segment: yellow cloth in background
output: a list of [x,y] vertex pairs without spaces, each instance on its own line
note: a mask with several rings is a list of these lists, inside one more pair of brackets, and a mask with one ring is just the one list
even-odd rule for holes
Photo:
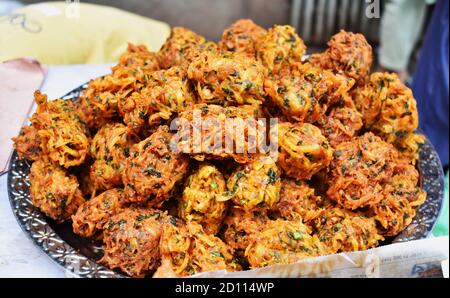
[[62,2],[46,2],[27,6],[17,10],[6,16],[0,16],[0,62],[23,57],[34,57],[40,62],[46,64],[86,64],[109,63],[117,61],[121,53],[125,51],[128,42],[136,44],[144,44],[152,51],[158,51],[170,33],[170,28],[168,24],[150,19],[111,7],[75,2],[70,3]]

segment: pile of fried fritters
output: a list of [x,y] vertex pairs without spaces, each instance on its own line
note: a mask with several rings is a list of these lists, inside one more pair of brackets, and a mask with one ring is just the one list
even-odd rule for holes
[[[403,85],[395,74],[370,72],[373,50],[363,35],[342,31],[333,36],[324,52],[307,57],[305,44],[292,27],[276,25],[266,30],[249,20],[238,20],[223,32],[220,42],[214,43],[185,28],[176,27],[158,53],[149,52],[144,46],[130,45],[110,74],[91,81],[78,100],[49,100],[36,90],[37,110],[13,142],[20,157],[31,161],[30,192],[33,204],[58,223],[72,219],[74,234],[103,240],[104,255],[100,262],[113,269],[117,268],[130,276],[180,277],[213,270],[235,271],[278,264],[286,264],[314,256],[373,248],[386,238],[396,235],[408,226],[427,194],[419,187],[419,173],[416,168],[419,148],[425,137],[415,133],[418,125],[416,102],[410,89]],[[195,121],[194,111],[199,111],[202,118],[210,117],[218,121],[217,129],[202,130],[202,143],[221,136],[226,119],[277,118],[278,148],[278,157],[275,161],[262,152],[239,152],[205,151],[203,145],[188,153],[174,151],[170,144],[175,132],[169,128],[172,119],[179,118]],[[251,132],[246,130],[243,138],[233,140],[234,144],[250,142]],[[194,146],[191,141],[182,146]]]

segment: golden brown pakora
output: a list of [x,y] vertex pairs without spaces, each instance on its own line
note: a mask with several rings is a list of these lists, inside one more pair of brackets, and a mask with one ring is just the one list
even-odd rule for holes
[[115,188],[114,189],[110,189],[91,199],[83,203],[72,217],[72,225],[74,233],[83,237],[92,237],[98,232],[102,230],[106,222],[114,215],[122,210],[124,198],[123,190]]
[[329,165],[332,159],[333,151],[327,140],[322,134],[319,128],[309,123],[295,123],[283,122],[272,128],[278,130],[278,139],[279,153],[277,161],[277,165],[290,177],[298,179],[310,179],[315,174]]
[[318,124],[323,134],[328,140],[330,144],[333,148],[343,142],[349,141],[354,138],[363,127],[363,123],[362,116],[356,108],[351,100],[352,99],[347,100],[348,104],[344,104],[343,106],[338,106],[332,109],[329,114],[319,121]]
[[158,124],[163,120],[169,120],[174,113],[179,113],[187,109],[191,109],[196,100],[185,70],[178,66],[175,66],[168,69],[159,70],[154,72],[149,76],[145,87],[138,92],[134,92],[128,97],[119,102],[119,109],[120,113],[124,118],[124,122],[135,131],[138,131],[144,127],[147,121],[150,125],[154,125]]
[[300,216],[301,220],[305,223],[309,223],[320,215],[326,203],[324,199],[319,196],[315,195],[315,190],[309,186],[305,181],[297,180],[289,178],[282,178],[281,183],[280,200],[271,211],[280,215],[283,219],[290,220],[296,219]]
[[208,234],[216,234],[219,230],[222,221],[225,215],[227,203],[219,200],[221,195],[226,190],[226,182],[223,176],[216,167],[208,164],[202,164],[197,171],[188,177],[181,199],[179,201],[179,217],[187,221],[195,221],[202,225],[204,231]]
[[121,123],[108,123],[99,130],[92,140],[90,148],[90,154],[94,161],[90,168],[90,183],[93,184],[93,189],[103,190],[110,189],[123,184],[121,174],[125,166],[126,160],[130,155],[130,149],[134,142],[134,137],[129,131],[127,127]]
[[370,249],[377,246],[379,242],[385,239],[378,233],[375,219],[367,217],[361,214],[339,208],[329,208],[323,210],[315,220],[316,235],[330,253],[358,251]]
[[130,155],[122,172],[122,177],[127,202],[144,202],[153,207],[158,207],[169,198],[175,186],[184,177],[188,170],[189,164],[189,159],[184,155],[174,153],[170,146],[171,139],[173,135],[167,126],[160,126],[150,137],[134,145],[130,151]]
[[112,72],[114,73],[120,69],[120,68],[127,67],[136,72],[140,72],[143,74],[147,74],[159,69],[158,61],[157,61],[155,53],[149,51],[145,45],[136,45],[128,43],[127,51],[123,54],[121,56],[117,65],[112,68]]
[[418,184],[419,180],[419,174],[415,167],[407,163],[399,162],[394,169],[394,174],[389,184],[387,184],[383,191],[383,198],[377,205],[373,206],[369,212],[374,215],[375,220],[380,224],[379,232],[383,235],[388,236],[392,236],[396,235],[405,229],[412,221],[416,213],[417,207],[424,203],[426,199],[426,192],[420,188]]
[[192,275],[198,273],[219,270],[236,271],[242,269],[235,261],[233,257],[233,250],[229,247],[219,238],[204,232],[202,226],[195,222],[189,222],[185,223],[181,220],[173,217],[164,223],[160,244],[161,260],[161,266],[158,268],[153,277],[180,277]]
[[260,106],[256,105],[244,105],[236,107],[232,106],[224,107],[217,105],[197,104],[190,110],[186,110],[179,115],[177,138],[177,147],[180,152],[188,153],[192,157],[198,161],[202,161],[206,159],[217,159],[232,158],[239,163],[246,163],[254,159],[256,155],[260,150],[260,144],[265,140],[266,126],[258,117],[261,112]]
[[252,20],[248,19],[240,19],[231,25],[223,31],[222,37],[218,45],[221,50],[226,51],[243,53],[251,57],[256,57],[256,49],[258,44],[265,35],[266,35],[267,31],[261,27],[255,24]]
[[329,71],[324,70],[305,64],[296,66],[295,71],[281,75],[276,78],[270,78],[266,79],[264,84],[265,90],[271,100],[289,120],[304,122],[315,123],[323,118],[328,107],[339,101],[350,89],[353,85],[354,81],[341,75],[336,75]]
[[419,159],[419,155],[420,145],[424,143],[426,139],[424,135],[417,133],[409,133],[396,140],[393,145],[395,146],[399,152],[399,158],[404,160],[411,164],[415,165]]
[[162,228],[166,215],[164,212],[147,208],[128,208],[113,216],[105,223],[103,231],[103,246],[104,254],[100,262],[112,269],[118,268],[130,276],[135,277],[142,277],[148,272],[157,268],[160,263],[160,250],[159,243],[162,232]]
[[179,65],[188,64],[198,55],[200,46],[206,43],[206,39],[201,36],[188,29],[181,27],[172,27],[171,34],[157,54],[157,58],[159,65],[162,69],[167,69],[173,66]]
[[393,143],[406,134],[414,132],[418,126],[418,114],[415,100],[411,90],[402,83],[396,74],[382,73],[371,74],[369,83],[365,86],[357,89],[354,93],[354,99],[356,106],[363,116],[365,127],[378,135],[388,142]]
[[264,87],[265,69],[260,62],[241,53],[230,52],[218,53],[205,51],[198,56],[189,66],[188,71],[188,77],[193,83],[198,94],[199,99],[201,103],[234,105],[249,104],[256,104],[264,102]]
[[260,156],[251,162],[238,167],[227,180],[227,192],[222,195],[222,200],[227,200],[231,199],[235,204],[246,211],[263,211],[271,208],[278,202],[280,193],[281,184],[280,177],[281,173],[274,161],[270,157]]
[[32,161],[38,160],[42,153],[42,149],[40,148],[41,140],[37,129],[31,125],[23,127],[20,132],[18,136],[12,139],[14,143],[14,148],[17,152],[20,159],[26,159]]
[[30,119],[32,126],[36,129],[39,136],[42,153],[47,156],[53,161],[66,168],[79,165],[85,161],[89,148],[88,132],[84,122],[79,114],[76,110],[72,101],[59,99],[57,100],[47,101],[47,96],[36,91],[34,95],[38,106],[37,110]]
[[342,73],[356,81],[358,85],[364,85],[368,80],[369,74],[373,59],[372,54],[372,48],[363,35],[341,30],[341,31],[333,36],[328,43],[328,49],[323,53],[315,54],[307,61],[321,68],[331,70],[338,73]]
[[317,236],[311,234],[311,230],[299,220],[290,221],[279,219],[273,221],[269,221],[258,235],[250,244],[246,249],[245,254],[249,262],[251,268],[256,268],[281,264],[290,264],[308,258],[326,254],[327,251],[319,240]]
[[396,149],[390,144],[385,142],[380,138],[369,132],[348,142],[341,143],[335,148],[334,157],[330,165],[328,196],[343,207],[350,210],[368,206],[374,206],[380,202],[383,198],[383,190],[385,186],[390,180],[392,176],[396,159],[398,155]]
[[302,39],[297,34],[294,28],[288,25],[283,26],[279,25],[276,25],[271,28],[269,28],[267,33],[260,41],[257,45],[257,56],[264,66],[268,68],[270,75],[276,76],[289,70],[292,64],[299,63],[306,52],[306,47]]
[[224,226],[223,239],[231,248],[238,252],[244,252],[247,247],[259,234],[269,219],[266,213],[262,212],[254,211],[247,212],[242,209],[234,206],[230,208],[229,214],[225,218],[223,222]]
[[40,209],[43,213],[57,222],[60,223],[70,218],[85,201],[78,187],[79,185],[75,176],[69,173],[63,168],[44,157],[33,162],[31,168],[29,177],[30,181],[30,194],[33,205]]
[[147,83],[150,74],[159,69],[156,55],[150,52],[143,46],[135,46],[130,43],[127,50],[121,57],[118,64],[112,68],[112,73],[90,81],[87,87],[76,102],[77,108],[83,116],[84,120],[90,129],[97,129],[104,125],[112,119],[119,117],[119,103],[135,92],[139,92]]

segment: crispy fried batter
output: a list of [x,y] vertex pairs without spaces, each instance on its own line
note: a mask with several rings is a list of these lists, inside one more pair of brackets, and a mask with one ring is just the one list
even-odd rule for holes
[[223,107],[218,105],[196,104],[192,110],[188,110],[180,114],[178,126],[177,140],[178,138],[177,147],[180,152],[188,153],[195,159],[201,161],[208,159],[222,159],[230,157],[239,163],[245,163],[253,160],[258,152],[259,145],[265,138],[265,125],[257,118],[261,112],[260,106],[256,105],[244,105],[236,107]]
[[288,264],[308,258],[328,253],[316,236],[311,236],[311,232],[309,228],[300,221],[302,220],[289,221],[278,219],[277,220],[268,222],[258,236],[253,239],[249,246],[246,248],[245,255],[248,258],[251,268],[256,268],[279,264]]
[[119,108],[120,114],[124,116],[124,122],[135,131],[138,131],[144,127],[146,120],[151,125],[159,124],[160,120],[169,120],[174,114],[179,113],[187,109],[191,109],[195,101],[195,95],[193,94],[191,85],[187,78],[186,71],[179,66],[175,66],[170,68],[153,72],[148,78],[146,85],[138,92],[134,92],[128,97],[119,102]]
[[90,148],[90,153],[94,161],[90,168],[90,182],[94,185],[94,189],[104,190],[123,185],[121,174],[125,166],[126,158],[130,156],[130,149],[134,142],[134,138],[125,125],[118,123],[109,123],[102,127],[93,138]]
[[296,70],[274,78],[269,78],[265,80],[264,87],[271,100],[281,111],[287,118],[296,121],[313,123],[319,121],[325,114],[328,107],[337,102],[344,96],[353,85],[354,81],[343,76],[334,74],[328,71],[313,67],[307,63],[303,65],[297,65]]
[[84,199],[78,187],[79,185],[75,176],[69,173],[64,169],[44,157],[35,161],[31,167],[29,179],[30,179],[30,194],[33,205],[40,209],[42,212],[59,223],[69,219],[71,215],[75,213],[80,205],[84,203]]
[[229,213],[223,221],[225,229],[223,235],[224,241],[233,249],[237,251],[243,252],[254,238],[258,236],[266,223],[269,219],[264,212],[247,212],[237,207],[231,207]]
[[370,82],[365,86],[356,90],[354,94],[354,100],[357,108],[362,113],[366,128],[374,132],[388,142],[393,143],[406,134],[414,132],[418,126],[418,114],[416,106],[416,102],[410,89],[401,83],[396,74],[380,73],[373,73],[370,77]]
[[266,34],[266,30],[259,26],[255,24],[252,20],[246,19],[240,19],[231,25],[226,29],[223,32],[221,41],[219,43],[219,48],[225,51],[237,52],[246,54],[250,57],[256,57],[256,48],[258,44],[261,40]]
[[380,202],[383,198],[382,192],[385,186],[390,180],[392,176],[397,155],[395,148],[390,144],[383,141],[378,137],[369,132],[351,141],[339,144],[334,151],[334,157],[330,166],[328,196],[339,204],[345,208],[352,210],[362,207],[369,206],[374,206]]
[[118,71],[123,67],[127,67],[131,70],[145,74],[150,73],[154,71],[159,69],[158,61],[155,58],[155,53],[148,51],[145,45],[135,45],[128,42],[128,47],[126,53],[122,54],[117,65],[112,68],[112,72],[114,73]]
[[278,136],[279,154],[277,164],[283,170],[285,174],[293,178],[300,179],[310,179],[314,174],[327,167],[332,159],[333,151],[327,140],[321,133],[320,129],[309,123],[294,123],[284,122],[271,129],[278,129]]
[[315,196],[315,190],[308,186],[306,182],[289,178],[285,178],[280,181],[282,182],[280,196],[280,200],[272,210],[272,212],[278,213],[283,219],[292,220],[297,219],[300,215],[300,217],[304,223],[308,223],[318,217],[323,209],[325,202],[320,196]]
[[319,126],[323,134],[329,141],[331,146],[335,147],[343,142],[349,141],[354,138],[363,126],[363,122],[361,113],[357,110],[353,103],[352,99],[344,100],[343,106],[338,106],[334,108],[330,111],[329,115],[325,117],[319,122]]
[[104,255],[100,261],[102,263],[113,269],[117,267],[130,276],[135,277],[143,277],[148,271],[158,268],[160,261],[160,253],[159,242],[161,237],[163,221],[167,215],[161,211],[148,208],[128,208],[111,217],[104,226],[103,238],[104,246]]
[[73,228],[74,233],[84,237],[92,237],[99,231],[103,230],[105,223],[114,215],[121,211],[121,208],[124,206],[123,201],[123,190],[115,188],[106,191],[84,203],[79,207],[75,215],[72,216]]
[[370,218],[366,217],[361,214],[339,208],[332,208],[323,210],[315,221],[317,232],[319,239],[330,253],[365,250],[372,248],[378,245],[379,241],[385,240],[382,236],[378,234],[374,218]]
[[155,54],[149,51],[143,46],[136,46],[129,44],[127,51],[121,57],[118,65],[112,68],[112,73],[90,81],[88,86],[80,97],[76,102],[77,107],[87,124],[89,128],[98,129],[112,119],[119,116],[119,103],[127,98],[134,92],[138,92],[146,85],[150,74],[159,69]]
[[373,59],[372,54],[372,48],[362,34],[357,34],[341,30],[340,32],[334,35],[328,43],[328,48],[324,53],[312,55],[309,62],[322,68],[331,70],[342,73],[351,78],[355,79],[358,84],[361,85],[365,84],[368,80],[369,74]]
[[256,60],[241,53],[235,53],[231,52],[219,53],[205,51],[201,54],[189,65],[188,72],[188,78],[193,81],[201,103],[228,104],[234,105],[241,104],[252,104],[264,102],[264,91],[263,87],[265,74],[265,68]]
[[399,153],[400,159],[406,160],[409,163],[415,165],[419,158],[419,153],[420,145],[424,143],[426,139],[424,135],[416,133],[409,133],[398,139],[396,141],[394,144],[397,149],[398,149]]
[[422,190],[418,184],[419,178],[419,173],[412,165],[405,163],[399,163],[394,170],[394,175],[389,184],[383,189],[383,198],[380,203],[372,207],[370,212],[375,215],[374,219],[378,221],[381,226],[379,230],[381,234],[388,236],[392,236],[396,235],[405,229],[411,222],[416,213],[416,208],[426,201],[426,192]]
[[267,33],[257,45],[257,56],[264,66],[269,69],[270,74],[277,75],[285,71],[289,71],[292,64],[299,63],[306,52],[306,47],[302,39],[297,34],[294,28],[287,25],[284,26],[276,25],[269,29]]
[[18,136],[12,139],[14,143],[14,148],[17,152],[20,159],[25,159],[33,161],[38,160],[42,153],[42,151],[40,147],[41,143],[41,139],[36,128],[30,125],[23,127],[20,132]]
[[206,40],[201,36],[195,33],[188,29],[181,27],[172,27],[171,34],[165,43],[157,54],[157,57],[159,64],[162,69],[166,69],[176,65],[189,64],[198,54],[199,50],[199,46],[206,43]]
[[279,199],[281,185],[279,169],[270,157],[261,156],[250,163],[238,167],[234,173],[227,179],[227,187],[228,191],[223,196],[222,200],[226,200],[230,199],[238,206],[247,211],[261,211],[269,209],[275,205]]
[[186,156],[174,153],[170,147],[170,142],[173,135],[167,126],[161,126],[150,137],[133,146],[130,152],[130,156],[127,160],[125,167],[122,173],[122,177],[125,188],[126,200],[130,202],[146,202],[151,206],[160,206],[163,202],[169,198],[176,184],[184,177],[187,172],[189,164],[189,160]]
[[160,243],[161,259],[161,265],[155,273],[153,277],[180,277],[192,275],[197,273],[218,270],[236,271],[240,269],[239,265],[233,260],[233,250],[218,238],[212,235],[209,235],[204,232],[201,225],[195,222],[189,222],[185,224],[184,222],[175,218],[170,218],[164,225]]
[[35,93],[35,99],[38,105],[37,111],[33,115],[30,120],[33,127],[37,129],[37,133],[40,139],[40,145],[43,154],[47,155],[53,161],[66,168],[82,164],[85,160],[89,148],[88,133],[86,126],[80,115],[75,109],[72,101],[59,99],[48,102],[47,96],[37,91]]
[[197,171],[188,178],[183,193],[182,197],[179,202],[179,214],[181,218],[190,221],[195,221],[201,224],[204,230],[208,234],[216,234],[219,230],[222,221],[225,215],[227,205],[226,202],[219,201],[220,196],[225,190],[226,186],[226,182],[223,176],[216,167],[208,164],[202,164]]

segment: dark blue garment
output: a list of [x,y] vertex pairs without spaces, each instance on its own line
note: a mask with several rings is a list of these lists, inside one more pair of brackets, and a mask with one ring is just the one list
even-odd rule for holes
[[420,127],[428,137],[435,147],[441,159],[443,166],[448,166],[449,162],[449,26],[449,0],[439,0],[435,6],[431,20],[426,33],[420,58],[414,75],[412,87],[418,106]]

